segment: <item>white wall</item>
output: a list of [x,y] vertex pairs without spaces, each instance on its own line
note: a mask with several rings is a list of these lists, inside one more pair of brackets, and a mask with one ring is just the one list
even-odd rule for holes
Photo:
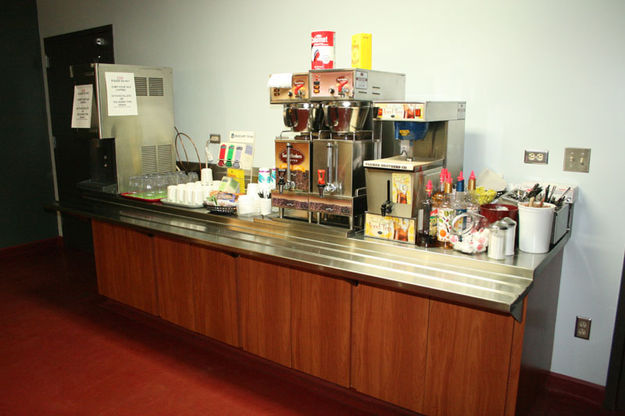
[[[257,136],[256,166],[273,165],[272,140],[282,127],[280,108],[268,105],[267,77],[270,73],[308,70],[310,57],[309,37],[312,29],[331,29],[337,32],[336,58],[338,67],[350,66],[350,40],[352,33],[373,32],[373,69],[406,73],[408,99],[465,99],[467,103],[465,170],[490,168],[503,173],[509,181],[545,179],[577,184],[581,190],[575,213],[573,235],[565,250],[552,371],[605,385],[625,245],[623,220],[618,220],[625,207],[623,193],[617,183],[625,150],[625,129],[623,121],[625,58],[625,2],[620,0],[580,1],[423,1],[337,1],[319,0],[315,2],[281,1],[53,0],[38,0],[41,37],[45,37],[113,23],[117,63],[172,66],[175,78],[175,114],[177,126],[203,145],[210,132],[225,135],[232,129],[255,131]],[[590,174],[562,172],[564,147],[591,147],[592,153]],[[549,149],[549,166],[534,166],[522,164],[523,149]],[[572,337],[576,314],[593,318],[590,341]]]

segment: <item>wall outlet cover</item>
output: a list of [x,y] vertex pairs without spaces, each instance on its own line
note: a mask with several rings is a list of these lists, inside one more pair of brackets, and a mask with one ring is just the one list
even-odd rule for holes
[[548,164],[549,151],[543,150],[525,150],[524,157],[524,163],[529,164]]
[[574,336],[580,338],[588,340],[590,336],[591,320],[592,319],[580,316],[577,316],[576,319],[575,332]]

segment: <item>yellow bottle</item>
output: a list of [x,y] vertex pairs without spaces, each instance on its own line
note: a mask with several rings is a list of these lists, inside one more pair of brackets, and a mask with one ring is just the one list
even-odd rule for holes
[[371,55],[372,48],[371,44],[372,35],[369,33],[360,33],[352,36],[352,68],[371,69],[371,64],[372,60]]

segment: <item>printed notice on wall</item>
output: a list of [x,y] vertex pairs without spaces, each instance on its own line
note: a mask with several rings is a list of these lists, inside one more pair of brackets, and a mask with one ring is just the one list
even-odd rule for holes
[[92,103],[93,91],[93,84],[87,84],[85,85],[76,85],[74,89],[73,112],[72,110],[71,128],[90,128],[91,126]]
[[229,134],[229,141],[232,142],[249,143],[253,144],[255,140],[255,132],[251,131],[230,131]]
[[110,72],[106,72],[105,75],[107,94],[108,108],[108,116],[129,116],[138,114],[134,78],[134,73]]

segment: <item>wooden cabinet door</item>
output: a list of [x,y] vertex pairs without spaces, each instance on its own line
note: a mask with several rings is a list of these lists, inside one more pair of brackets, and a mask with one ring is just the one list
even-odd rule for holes
[[362,284],[353,288],[351,378],[352,386],[358,391],[412,410],[422,413],[425,385],[427,329],[428,325],[428,309],[429,299],[378,288]]
[[291,289],[292,311],[291,319],[292,339],[292,366],[296,369],[349,388],[350,366],[350,323],[351,301],[351,284],[345,281],[297,270],[291,270]]
[[503,415],[506,403],[514,319],[508,315],[502,315],[432,300],[430,308],[429,340],[428,345],[425,415]]
[[154,315],[158,314],[154,269],[153,238],[147,235],[127,228],[93,220],[92,224],[95,258],[99,292],[103,295]]
[[191,330],[195,330],[194,301],[194,260],[191,254],[191,245],[186,243],[162,237],[154,237],[154,244],[155,250],[159,313],[163,319]]
[[192,270],[194,277],[195,317],[195,330],[210,337],[235,346],[239,346],[238,315],[237,308],[236,259],[232,255],[206,248],[190,245],[190,252],[193,262]]
[[276,362],[286,366],[291,366],[291,350],[290,311],[291,299],[289,268],[241,257],[238,260],[238,285],[240,312],[241,345],[244,350]]

